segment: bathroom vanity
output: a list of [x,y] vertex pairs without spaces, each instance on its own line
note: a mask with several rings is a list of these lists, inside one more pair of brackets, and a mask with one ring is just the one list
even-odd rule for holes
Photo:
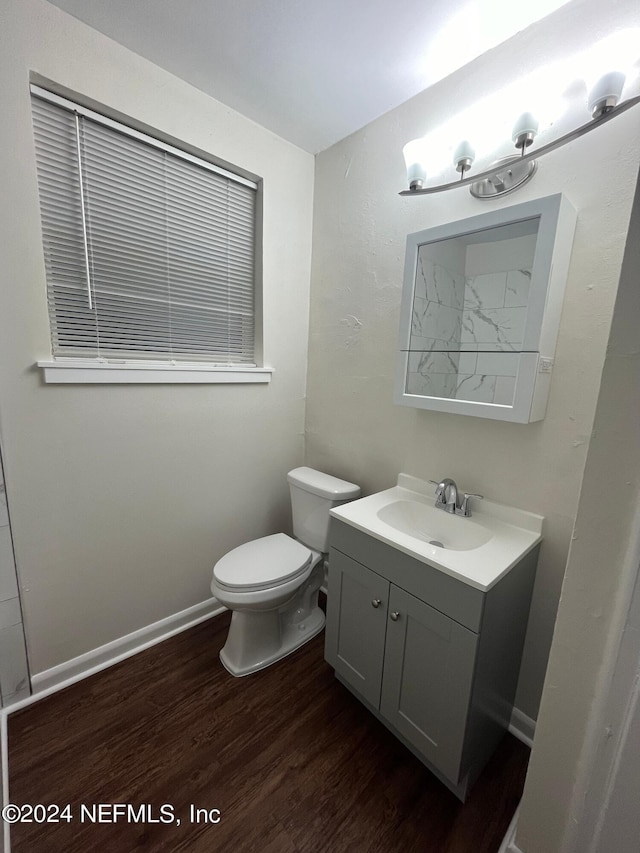
[[[433,510],[432,486],[400,474],[397,487],[332,510],[325,655],[340,680],[463,801],[509,725],[517,683],[542,528],[542,517],[492,504],[469,520]],[[436,527],[439,545],[431,544]]]

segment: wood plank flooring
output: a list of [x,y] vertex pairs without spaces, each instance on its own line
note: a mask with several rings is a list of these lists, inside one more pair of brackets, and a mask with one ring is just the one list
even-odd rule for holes
[[[463,807],[333,676],[333,671],[323,660],[323,634],[285,660],[248,678],[234,679],[221,667],[217,654],[225,639],[229,617],[226,613],[8,717],[11,803],[71,804],[72,821],[52,824],[20,823],[11,827],[12,853],[132,853],[139,850],[202,853],[347,853],[496,853],[521,795],[529,749],[508,734]],[[159,821],[161,804],[171,805],[180,823],[128,822],[126,814],[115,822],[90,823],[80,804],[150,804],[148,816]],[[191,822],[190,806],[205,810],[220,809],[220,823]]]

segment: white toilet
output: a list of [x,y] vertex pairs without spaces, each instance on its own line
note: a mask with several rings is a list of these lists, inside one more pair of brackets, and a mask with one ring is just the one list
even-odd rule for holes
[[214,567],[211,588],[213,595],[233,612],[227,640],[220,653],[220,659],[227,670],[234,676],[244,676],[264,668],[286,656],[320,632],[325,622],[324,612],[318,607],[318,593],[324,577],[324,558],[328,550],[329,510],[360,495],[358,486],[307,467],[299,467],[287,474],[291,496],[294,538],[280,533],[254,540],[237,547],[219,560]]

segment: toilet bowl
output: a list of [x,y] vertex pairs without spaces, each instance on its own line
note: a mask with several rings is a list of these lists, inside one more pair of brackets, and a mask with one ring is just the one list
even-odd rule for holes
[[357,486],[309,468],[298,468],[288,473],[293,513],[294,539],[284,533],[273,534],[242,544],[225,555],[215,564],[211,586],[212,594],[233,613],[226,642],[220,653],[220,661],[233,676],[245,676],[264,668],[290,654],[319,633],[324,626],[325,616],[318,604],[318,592],[324,580],[325,555],[328,545],[329,510],[357,496],[361,493]]
[[231,674],[238,676],[247,675],[265,667],[289,654],[322,630],[325,621],[324,614],[317,604],[317,593],[323,581],[322,555],[307,548],[283,532],[244,544],[230,552],[216,564],[211,588],[214,595],[222,604],[232,610],[232,619],[226,643],[220,653],[221,662]]

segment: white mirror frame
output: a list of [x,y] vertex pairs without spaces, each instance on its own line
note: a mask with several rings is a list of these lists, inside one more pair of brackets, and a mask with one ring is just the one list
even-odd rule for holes
[[[436,411],[461,414],[527,424],[544,418],[566,281],[570,260],[577,216],[575,210],[561,193],[532,201],[496,210],[408,235],[400,319],[399,350],[397,360],[394,403]],[[539,220],[525,329],[512,404],[507,405],[407,393],[406,388],[418,254],[421,246],[534,218]]]

